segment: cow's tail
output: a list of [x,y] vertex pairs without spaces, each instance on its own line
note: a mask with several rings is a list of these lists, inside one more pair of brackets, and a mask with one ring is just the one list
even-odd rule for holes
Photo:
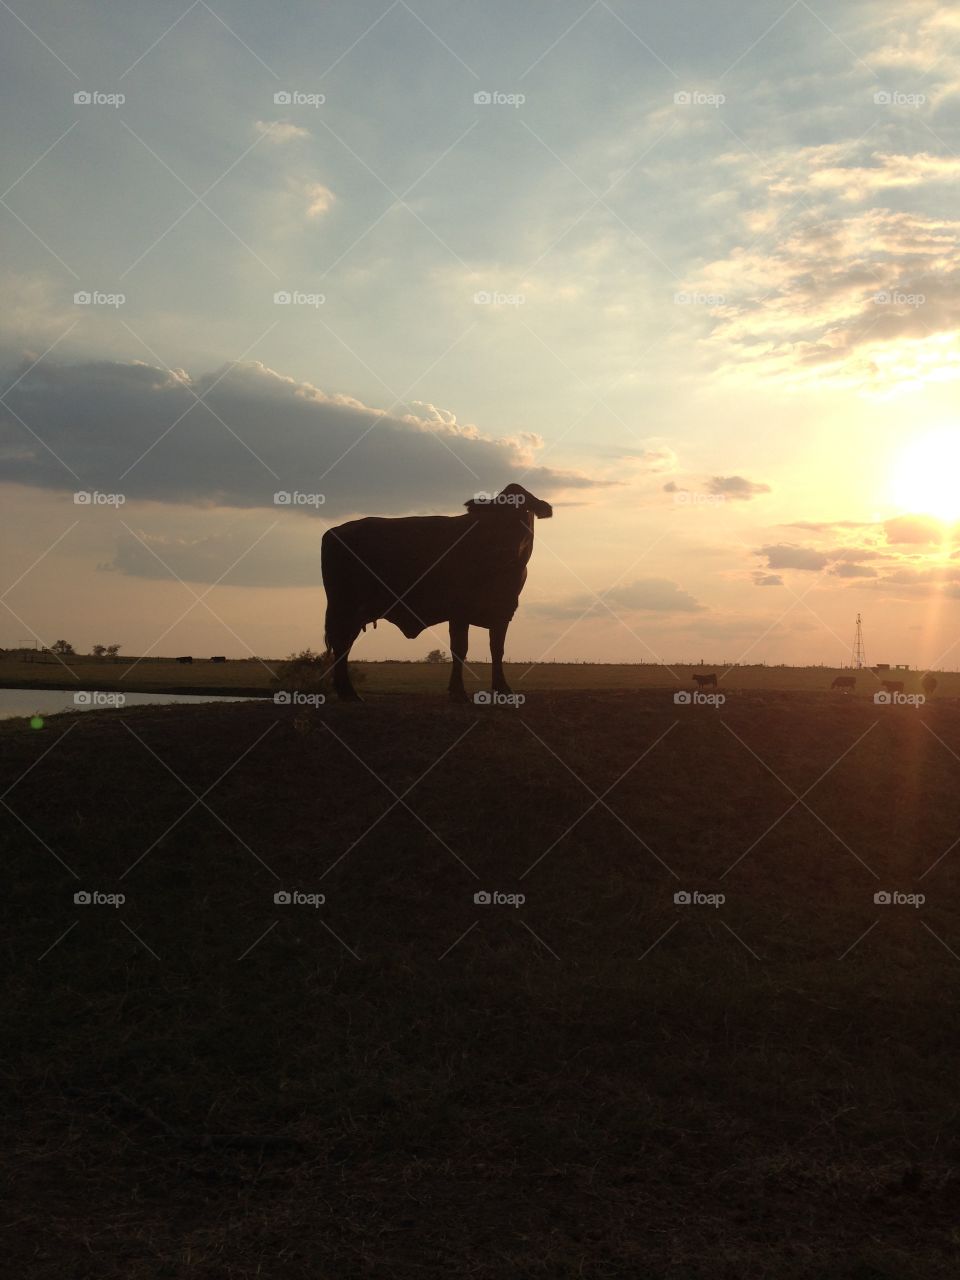
[[321,564],[322,578],[327,601],[325,610],[324,633],[325,656],[332,656],[332,630],[334,597],[339,585],[338,581],[342,576],[338,571],[342,558],[339,554],[339,543],[331,536],[333,531],[329,530],[323,534],[321,542]]

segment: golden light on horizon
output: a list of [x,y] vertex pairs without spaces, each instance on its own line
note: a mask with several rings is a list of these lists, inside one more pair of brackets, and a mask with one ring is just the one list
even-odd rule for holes
[[960,428],[943,428],[918,437],[905,446],[895,457],[891,473],[890,490],[894,502],[905,512],[927,515],[948,522],[960,519]]

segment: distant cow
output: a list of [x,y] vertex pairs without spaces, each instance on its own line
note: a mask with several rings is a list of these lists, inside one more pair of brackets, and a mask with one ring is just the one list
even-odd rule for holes
[[212,656],[210,659],[211,662],[216,663],[225,663],[227,659],[225,656]]
[[694,674],[693,679],[696,683],[700,691],[705,687],[717,687],[717,678],[715,673],[707,674]]
[[466,503],[466,515],[357,519],[328,530],[322,538],[322,575],[327,598],[324,641],[333,657],[333,683],[340,699],[359,700],[349,678],[348,653],[361,630],[382,618],[394,623],[410,640],[437,623],[448,622],[453,663],[447,692],[453,701],[467,701],[461,670],[467,653],[469,625],[489,630],[493,692],[509,694],[502,663],[507,628],[517,608],[533,547],[535,518],[551,518],[552,507],[517,484],[510,484],[498,496],[479,495]]
[[856,678],[852,676],[837,676],[833,681],[831,685],[831,689],[854,689],[856,685]]
[[192,656],[177,656],[176,661],[180,664],[192,664],[193,660]]
[[889,693],[904,693],[904,681],[884,680],[882,683],[884,689]]
[[937,679],[931,673],[926,673],[921,680],[921,687],[925,696],[930,697],[937,687],[938,683]]

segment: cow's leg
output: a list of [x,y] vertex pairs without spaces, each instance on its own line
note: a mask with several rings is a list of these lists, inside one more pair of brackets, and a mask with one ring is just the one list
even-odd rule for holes
[[460,702],[465,702],[469,701],[463,685],[463,665],[467,655],[469,623],[450,620],[449,629],[452,665],[448,688],[448,695],[451,701]]
[[349,701],[363,701],[351,683],[348,662],[350,650],[360,631],[360,627],[338,626],[329,633],[329,645],[333,656],[332,675],[335,692],[340,700]]
[[491,626],[489,631],[492,666],[492,692],[508,695],[512,693],[504,675],[502,662],[508,623],[504,622]]

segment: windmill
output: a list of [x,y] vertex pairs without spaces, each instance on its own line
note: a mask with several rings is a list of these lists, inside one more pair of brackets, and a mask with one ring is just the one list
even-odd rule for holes
[[865,664],[865,652],[864,648],[861,615],[858,613],[856,617],[855,634],[852,653],[852,666],[857,669],[862,669]]

